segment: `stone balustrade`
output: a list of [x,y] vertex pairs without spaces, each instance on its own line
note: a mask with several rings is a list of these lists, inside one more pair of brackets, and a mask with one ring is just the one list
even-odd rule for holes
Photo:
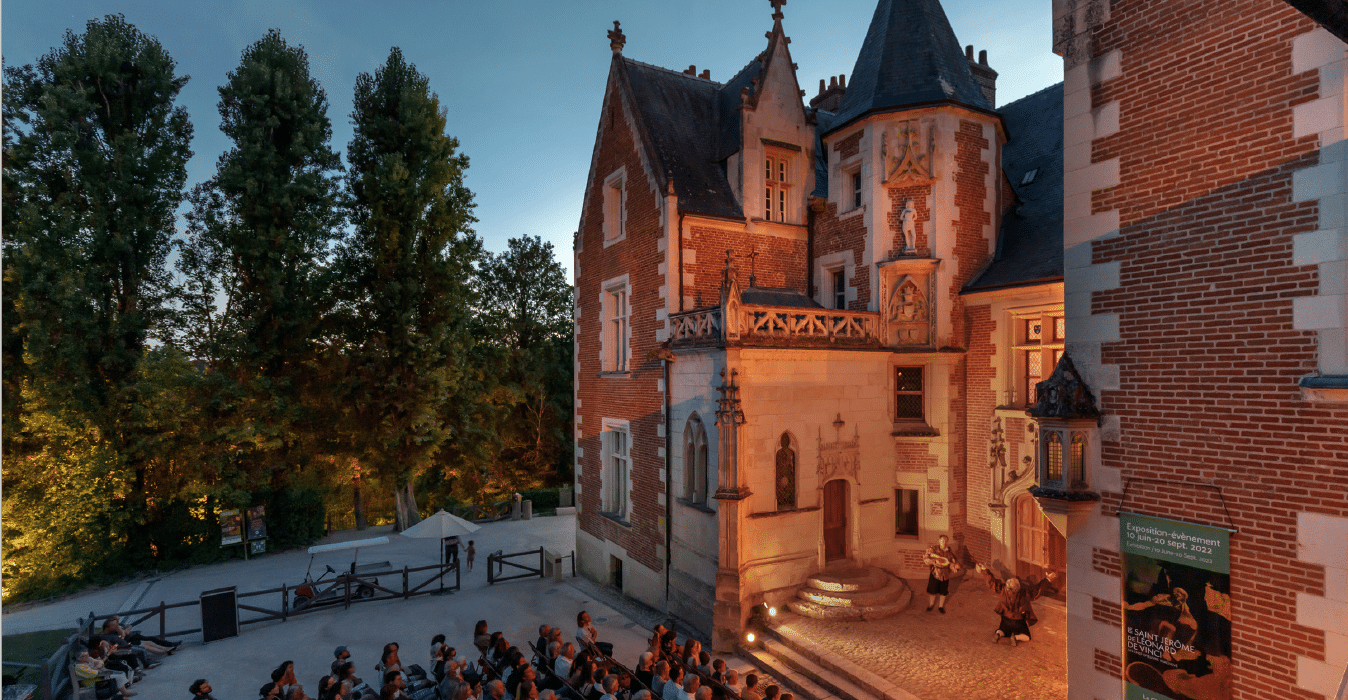
[[851,345],[881,345],[879,313],[790,307],[742,305],[731,311],[730,323],[726,323],[723,307],[703,308],[670,316],[672,327],[672,341],[675,346],[722,345],[728,342],[746,345],[834,345],[843,343]]

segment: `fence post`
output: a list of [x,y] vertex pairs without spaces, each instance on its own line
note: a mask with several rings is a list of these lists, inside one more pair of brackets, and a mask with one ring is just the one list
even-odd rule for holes
[[539,574],[541,579],[544,575],[544,558],[545,556],[544,552],[544,548],[540,546],[538,551],[539,557]]
[[576,578],[576,566],[575,551],[573,550],[571,557],[572,578]]
[[495,558],[495,554],[489,554],[487,563],[488,581],[489,585],[494,584],[493,569]]
[[166,602],[161,600],[161,602],[158,607],[159,619],[159,637],[164,637],[166,629]]
[[459,562],[456,561],[454,565],[455,576],[456,576],[455,590],[461,590],[461,581],[460,574],[461,568]]
[[348,575],[343,574],[343,578],[345,586],[344,601],[345,609],[349,609],[351,602],[351,581]]
[[408,597],[409,580],[408,577],[408,568],[405,564],[402,574],[403,597],[405,601]]
[[282,621],[284,622],[288,620],[288,602],[289,598],[288,593],[288,585],[283,582],[281,589],[282,600],[281,603],[281,611]]
[[42,700],[54,700],[53,690],[51,680],[51,669],[49,660],[44,660],[40,669],[40,688]]

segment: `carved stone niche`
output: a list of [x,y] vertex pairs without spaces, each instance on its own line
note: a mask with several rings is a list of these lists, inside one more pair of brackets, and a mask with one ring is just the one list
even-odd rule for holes
[[933,347],[936,343],[936,267],[940,261],[934,259],[908,258],[879,263],[879,275],[881,295],[881,331],[885,344],[895,347]]

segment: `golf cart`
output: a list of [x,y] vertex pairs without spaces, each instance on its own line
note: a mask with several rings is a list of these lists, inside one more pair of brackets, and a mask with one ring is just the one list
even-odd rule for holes
[[[345,590],[335,579],[337,572],[331,565],[325,565],[326,571],[316,580],[312,578],[311,572],[316,555],[349,550],[354,551],[348,573],[362,576],[377,584],[378,579],[371,576],[393,573],[391,562],[384,561],[358,565],[359,548],[389,544],[387,536],[368,539],[308,547],[308,552],[311,556],[304,582],[294,589],[292,609],[297,610],[343,602]],[[363,581],[357,583],[352,593],[352,598],[365,599],[374,597],[375,589]],[[326,588],[319,585],[330,575],[335,576]]]

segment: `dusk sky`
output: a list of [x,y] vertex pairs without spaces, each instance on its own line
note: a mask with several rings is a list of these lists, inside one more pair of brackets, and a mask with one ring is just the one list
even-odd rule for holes
[[[328,94],[334,149],[344,153],[352,134],[348,118],[356,74],[375,71],[395,45],[424,74],[448,111],[447,129],[471,160],[466,182],[476,196],[476,229],[490,251],[500,252],[510,237],[536,234],[552,242],[568,272],[611,54],[606,33],[618,19],[627,38],[625,57],[680,71],[693,64],[719,82],[729,78],[767,46],[764,34],[772,25],[769,0],[683,0],[679,2],[588,0],[391,1],[387,2],[221,0],[216,2],[127,0],[9,0],[3,6],[3,53],[6,66],[30,63],[59,43],[67,28],[82,33],[87,20],[116,12],[163,44],[191,80],[180,96],[195,126],[188,186],[212,176],[217,158],[230,144],[219,128],[217,88],[238,64],[241,51],[273,27],[308,51],[313,72]],[[959,41],[989,51],[989,62],[998,73],[998,105],[1020,98],[1061,80],[1061,59],[1051,53],[1050,0],[945,0],[944,6]],[[782,9],[801,86],[812,98],[822,77],[849,74],[875,7],[875,0],[792,0]]]

